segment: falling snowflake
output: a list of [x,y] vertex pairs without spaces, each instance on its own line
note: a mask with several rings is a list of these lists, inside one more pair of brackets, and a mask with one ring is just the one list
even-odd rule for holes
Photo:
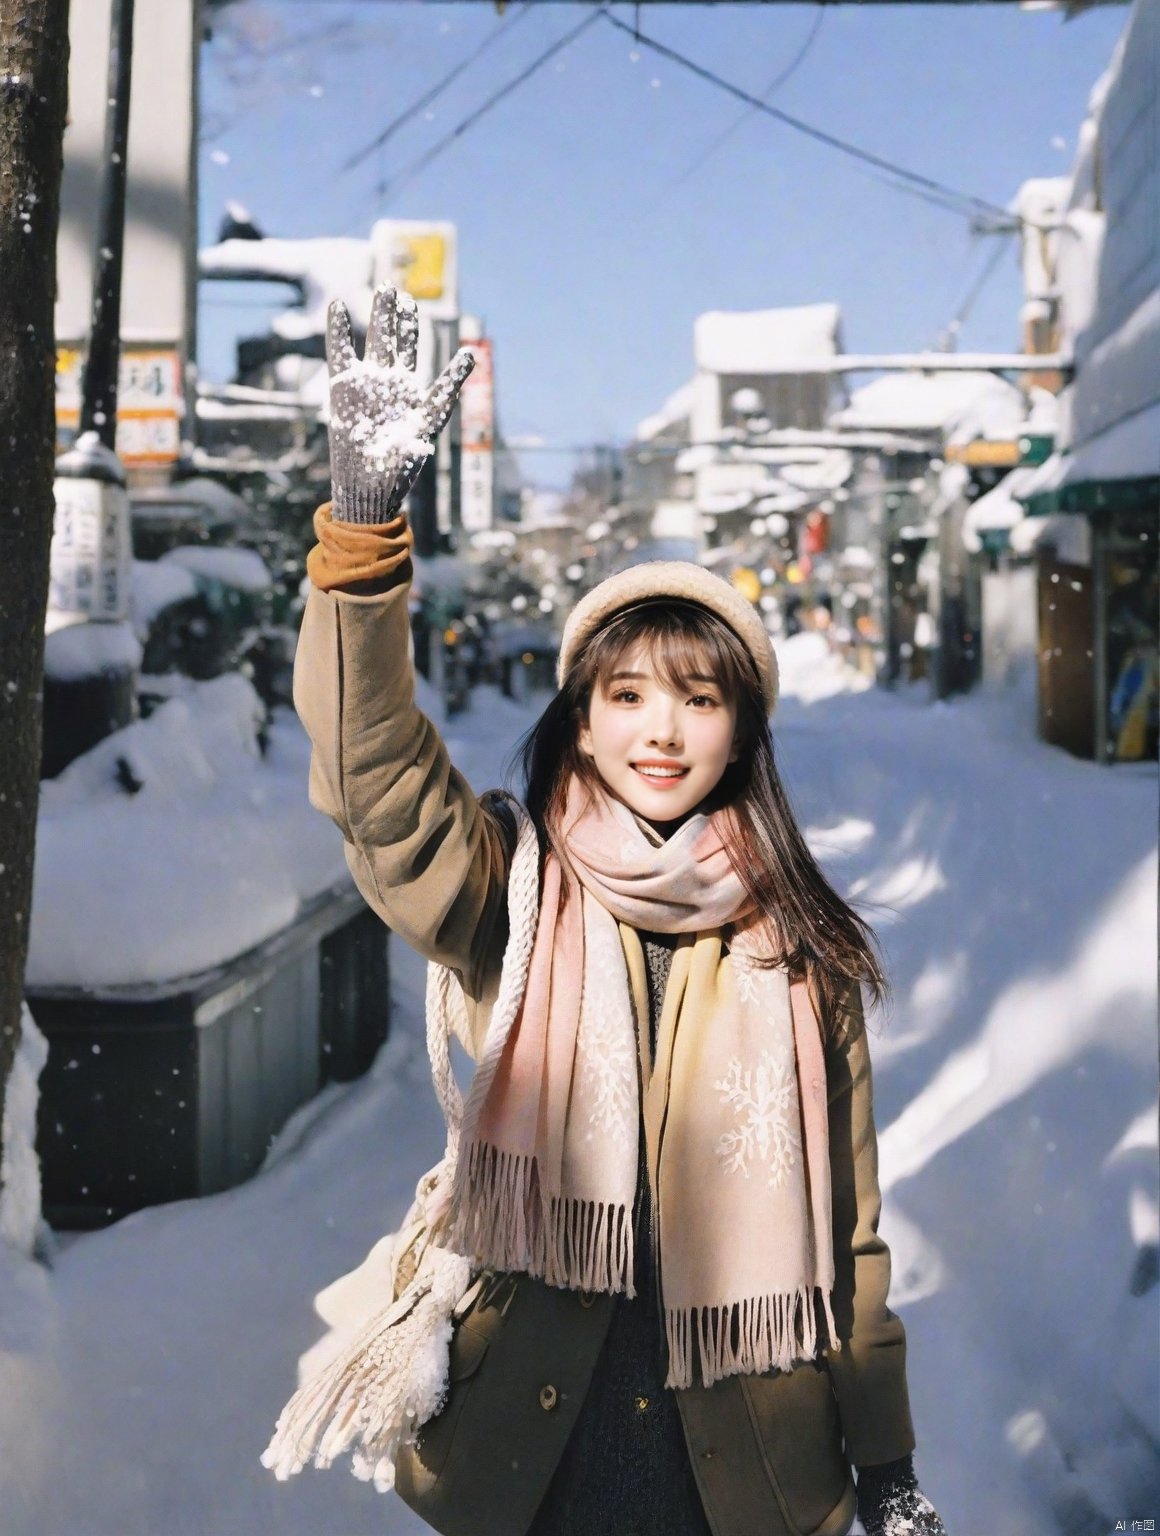
[[724,1078],[714,1083],[724,1103],[730,1105],[740,1124],[720,1135],[716,1149],[727,1173],[740,1172],[748,1178],[751,1163],[760,1162],[768,1167],[770,1185],[777,1188],[784,1182],[800,1148],[800,1138],[796,1124],[796,1090],[792,1051],[784,1050],[778,1054],[763,1050],[756,1066],[747,1069],[734,1057]]

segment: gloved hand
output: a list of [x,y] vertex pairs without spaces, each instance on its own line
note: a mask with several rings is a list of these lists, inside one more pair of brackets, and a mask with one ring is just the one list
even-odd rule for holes
[[857,1480],[858,1515],[868,1536],[946,1536],[945,1527],[933,1507],[919,1489],[914,1470],[913,1457],[908,1455],[893,1462],[859,1469]]
[[356,356],[347,306],[336,300],[329,307],[326,341],[330,412],[329,431],[333,516],[338,521],[367,524],[385,522],[394,518],[453,409],[463,382],[475,364],[471,350],[462,347],[427,391],[420,390],[414,378],[418,343],[418,313],[414,299],[385,285],[375,289],[363,360]]

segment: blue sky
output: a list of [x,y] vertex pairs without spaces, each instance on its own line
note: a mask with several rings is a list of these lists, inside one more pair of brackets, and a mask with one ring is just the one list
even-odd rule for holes
[[[203,108],[211,134],[201,151],[201,239],[213,240],[227,198],[242,201],[271,236],[366,234],[377,216],[451,219],[459,228],[461,304],[484,317],[495,342],[498,399],[505,431],[562,445],[621,440],[692,372],[692,326],[698,312],[837,301],[849,351],[906,351],[933,345],[991,254],[993,240],[973,238],[966,220],[892,189],[875,173],[755,113],[710,155],[704,151],[746,108],[599,20],[385,203],[374,193],[593,9],[569,4],[510,5],[502,19],[491,4],[369,3],[365,0],[240,0],[203,54]],[[804,58],[770,103],[909,169],[1003,205],[1025,177],[1067,172],[1091,87],[1107,63],[1129,11],[1112,5],[1065,23],[1056,12],[1024,12],[1014,5],[766,6],[642,5],[640,29],[758,96],[816,33]],[[1014,243],[1010,241],[960,335],[962,349],[1016,347],[1020,290]],[[211,287],[201,317],[201,360],[210,377],[226,376],[234,335],[262,329],[260,311],[223,306]],[[356,171],[340,175],[342,162],[495,31],[502,34],[476,64]],[[539,453],[524,463],[542,483],[564,483],[570,461]],[[243,28],[251,53],[239,61],[233,39]],[[635,7],[618,4],[613,12],[631,24]]]

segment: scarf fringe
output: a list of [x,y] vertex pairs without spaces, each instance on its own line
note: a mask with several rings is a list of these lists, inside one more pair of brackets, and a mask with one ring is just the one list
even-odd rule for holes
[[355,1475],[374,1482],[381,1492],[393,1488],[395,1456],[400,1445],[440,1410],[447,1396],[453,1308],[470,1285],[470,1267],[465,1258],[428,1249],[424,1264],[430,1268],[424,1287],[409,1291],[374,1317],[329,1366],[301,1386],[285,1406],[261,1461],[282,1482],[311,1463],[324,1469],[349,1450]]
[[688,1388],[698,1384],[706,1387],[723,1378],[736,1375],[757,1375],[773,1370],[788,1371],[801,1361],[816,1358],[819,1346],[815,1294],[821,1298],[828,1342],[821,1345],[836,1352],[840,1349],[828,1291],[807,1286],[792,1292],[747,1298],[718,1307],[666,1308],[665,1327],[669,1363],[665,1386],[672,1388]]
[[445,1240],[453,1249],[473,1254],[479,1263],[504,1271],[519,1270],[559,1288],[636,1295],[633,1283],[634,1253],[631,1211],[625,1205],[557,1196],[542,1197],[536,1158],[475,1142],[457,1170],[456,1211]]

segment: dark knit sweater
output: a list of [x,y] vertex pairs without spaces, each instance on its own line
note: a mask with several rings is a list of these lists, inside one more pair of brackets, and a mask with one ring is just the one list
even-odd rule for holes
[[[663,1386],[666,1364],[650,1237],[651,1202],[642,1131],[634,1216],[635,1299],[617,1299],[606,1342],[577,1423],[528,1536],[711,1536],[689,1461],[675,1395]],[[650,1035],[653,1046],[676,936],[642,934],[648,973]]]

